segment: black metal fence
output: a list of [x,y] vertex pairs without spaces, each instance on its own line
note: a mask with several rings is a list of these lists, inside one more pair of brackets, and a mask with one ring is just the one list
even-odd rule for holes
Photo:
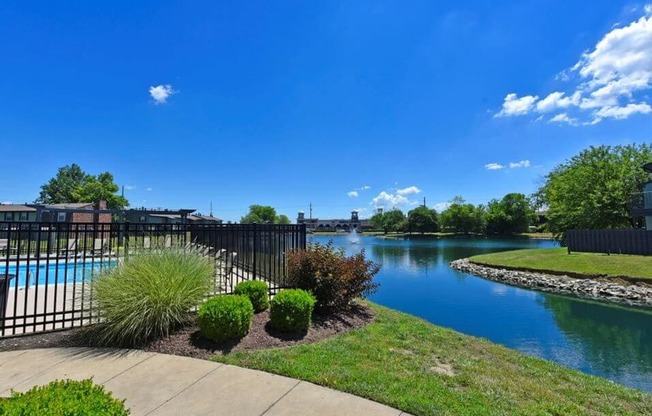
[[286,251],[306,248],[306,231],[304,225],[225,224],[225,225],[102,223],[75,224],[19,222],[0,222],[0,336],[9,336],[81,326],[96,322],[98,317],[93,305],[89,281],[94,274],[117,266],[128,257],[143,251],[169,249],[192,250],[215,261],[215,278],[214,293],[231,293],[238,282],[246,280],[263,280],[269,284],[271,294],[287,286]]
[[603,230],[570,230],[567,234],[567,246],[569,252],[586,252],[624,254],[652,255],[652,231],[640,229],[607,229]]

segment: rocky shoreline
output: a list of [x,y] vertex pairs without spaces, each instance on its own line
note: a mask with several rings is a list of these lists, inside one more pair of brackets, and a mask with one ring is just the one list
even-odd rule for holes
[[605,301],[634,306],[652,308],[652,285],[640,282],[630,282],[618,279],[598,278],[575,278],[563,275],[555,275],[485,266],[473,263],[466,258],[452,261],[449,266],[456,270],[471,274],[490,280],[521,287],[529,288],[541,291],[570,295],[595,300]]

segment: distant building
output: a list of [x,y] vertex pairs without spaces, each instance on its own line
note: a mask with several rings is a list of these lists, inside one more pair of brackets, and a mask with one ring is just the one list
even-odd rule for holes
[[0,221],[13,222],[46,222],[73,223],[111,223],[111,214],[100,212],[106,210],[106,201],[99,201],[96,203],[78,203],[56,204],[0,204]]
[[94,203],[33,204],[0,204],[0,222],[33,222],[56,223],[87,223],[110,224],[114,217],[118,220],[134,223],[147,224],[183,224],[187,223],[198,224],[221,224],[222,220],[211,215],[193,214],[195,209],[168,209],[158,208],[154,209],[144,208],[133,208],[122,210],[113,210],[107,209],[105,200]]
[[321,220],[317,218],[305,218],[305,212],[298,212],[297,224],[305,224],[308,231],[336,231],[340,230],[347,231],[355,229],[356,230],[360,230],[371,227],[370,219],[359,219],[358,211],[351,211],[351,217],[348,219],[325,219]]
[[184,224],[188,223],[195,224],[221,224],[222,220],[211,215],[207,216],[199,214],[192,214],[196,211],[193,209],[164,209],[160,208],[156,209],[144,208],[135,208],[124,210],[124,220],[131,223],[150,224]]
[[[632,196],[631,211],[632,216],[637,217],[644,217],[645,221],[645,227],[648,231],[652,231],[652,180],[651,180],[641,185],[641,192]],[[650,174],[652,179],[652,162],[643,165],[643,170]]]

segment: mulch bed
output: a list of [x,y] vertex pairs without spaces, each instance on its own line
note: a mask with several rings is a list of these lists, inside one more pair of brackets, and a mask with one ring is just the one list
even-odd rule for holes
[[[250,331],[244,338],[219,344],[202,338],[198,334],[198,327],[194,323],[175,332],[168,337],[140,347],[146,351],[205,359],[209,358],[217,354],[224,354],[235,351],[276,348],[317,342],[351,330],[366,326],[374,320],[374,314],[369,308],[363,305],[355,304],[348,311],[324,316],[314,315],[310,329],[304,334],[289,334],[277,332],[269,328],[269,310],[254,315]],[[0,351],[6,351],[39,348],[66,347],[79,347],[92,346],[85,329],[81,328],[64,331],[30,335],[11,338],[0,339]]]

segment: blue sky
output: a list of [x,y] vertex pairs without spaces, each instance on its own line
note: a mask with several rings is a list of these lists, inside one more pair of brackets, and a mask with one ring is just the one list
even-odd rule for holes
[[6,0],[0,3],[0,136],[4,158],[0,202],[30,202],[38,196],[39,187],[65,165],[78,162],[88,173],[112,172],[133,206],[194,208],[207,214],[212,201],[215,216],[237,221],[251,203],[271,205],[292,218],[312,202],[314,217],[347,217],[353,208],[367,218],[376,207],[409,209],[425,197],[428,205],[440,208],[458,194],[477,205],[510,192],[534,193],[546,172],[590,145],[650,142],[652,128],[652,7],[643,2],[599,1],[332,1],[195,1],[31,2]]

